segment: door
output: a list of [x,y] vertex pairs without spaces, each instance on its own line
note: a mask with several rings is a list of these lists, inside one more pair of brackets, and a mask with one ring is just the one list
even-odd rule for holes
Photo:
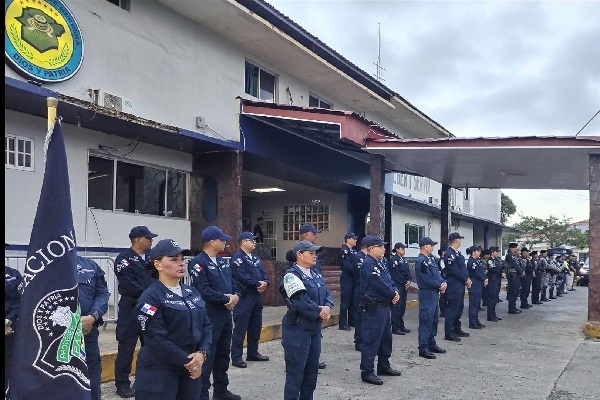
[[270,219],[264,218],[264,226],[263,230],[264,236],[264,243],[270,247],[271,251],[271,259],[276,261],[277,257],[277,252],[276,219]]

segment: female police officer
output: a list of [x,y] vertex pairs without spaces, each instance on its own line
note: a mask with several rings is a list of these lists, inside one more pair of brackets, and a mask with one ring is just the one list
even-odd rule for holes
[[308,241],[300,241],[292,250],[296,257],[296,261],[288,270],[284,278],[283,286],[291,310],[282,318],[282,343],[286,367],[286,378],[284,392],[284,400],[290,400],[294,399],[307,400],[312,399],[317,382],[319,358],[321,350],[321,327],[322,320],[329,320],[333,303],[331,295],[325,285],[323,277],[314,267],[316,263],[316,251],[321,248]]
[[174,240],[165,239],[158,242],[150,252],[150,263],[158,274],[158,280],[153,282],[142,294],[136,306],[138,323],[141,327],[144,345],[139,352],[134,387],[136,400],[197,400],[200,396],[201,385],[200,376],[206,353],[210,347],[212,335],[212,326],[206,315],[205,303],[197,290],[179,282],[186,270],[182,255],[183,251]]

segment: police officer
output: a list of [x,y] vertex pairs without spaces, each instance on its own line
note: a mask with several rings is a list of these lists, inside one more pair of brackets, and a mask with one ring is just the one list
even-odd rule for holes
[[292,250],[296,257],[296,262],[286,272],[283,285],[289,309],[282,321],[282,339],[281,343],[284,349],[286,377],[284,391],[284,400],[312,399],[317,382],[319,358],[321,350],[322,321],[330,319],[333,301],[330,293],[320,272],[314,267],[317,260],[316,252],[321,248],[308,241],[302,241],[294,246]]
[[341,292],[340,306],[339,323],[339,329],[347,331],[351,330],[350,325],[355,325],[355,313],[353,305],[353,294],[355,283],[354,265],[353,264],[355,251],[354,249],[358,237],[353,233],[347,233],[344,237],[344,243],[341,248],[340,252],[341,264],[340,286]]
[[486,326],[480,323],[479,317],[480,305],[483,289],[488,283],[488,279],[484,272],[484,268],[480,259],[481,251],[481,246],[474,245],[470,247],[468,252],[470,255],[467,265],[467,270],[472,283],[469,289],[469,328],[474,329],[481,329]]
[[110,295],[105,278],[105,273],[96,262],[89,258],[78,256],[78,266],[77,264],[79,300],[81,309],[81,319],[82,331],[84,338],[86,357],[91,389],[92,400],[100,400],[101,396],[101,379],[102,369],[98,339],[99,335],[98,327],[104,324],[102,317],[108,310],[108,302]]
[[386,267],[380,262],[385,253],[384,242],[378,237],[368,236],[362,239],[362,243],[365,247],[367,255],[361,268],[361,291],[363,295],[362,334],[363,342],[362,346],[360,367],[362,380],[367,383],[379,385],[384,384],[382,379],[375,375],[374,364],[375,357],[378,356],[377,369],[377,375],[400,376],[401,372],[392,368],[389,363],[389,359],[392,353],[392,337],[390,315],[390,305],[399,303],[400,295]]
[[445,321],[445,340],[457,342],[461,341],[460,337],[467,337],[471,334],[464,332],[461,328],[461,324],[460,319],[464,309],[464,302],[465,288],[471,288],[471,281],[468,274],[464,257],[458,249],[461,245],[461,241],[464,237],[457,232],[453,232],[448,236],[449,246],[446,251],[444,257],[447,287],[447,305]]
[[435,339],[437,334],[438,320],[438,294],[446,291],[447,284],[441,276],[437,265],[432,255],[433,248],[437,243],[432,240],[428,237],[423,237],[419,242],[420,252],[415,264],[415,274],[419,290],[418,294],[419,302],[419,315],[418,342],[419,356],[429,359],[436,359],[435,353],[445,353],[446,350],[438,346]]
[[230,259],[230,266],[240,291],[240,300],[233,310],[233,317],[234,325],[231,350],[232,365],[241,368],[246,368],[247,364],[242,359],[244,339],[247,333],[247,361],[268,361],[270,357],[262,355],[258,352],[258,344],[262,327],[262,302],[261,295],[267,288],[269,281],[260,258],[252,253],[256,246],[256,237],[250,232],[242,232],[238,238],[239,248]]
[[211,343],[211,323],[206,315],[205,303],[200,294],[195,288],[180,283],[185,274],[186,269],[183,257],[184,250],[172,239],[165,239],[158,242],[150,252],[150,264],[158,278],[142,294],[136,306],[137,317],[144,339],[144,344],[138,354],[135,383],[136,399],[141,400],[198,400],[202,383],[199,378]]
[[129,235],[131,246],[116,257],[114,265],[114,271],[118,281],[118,290],[120,297],[118,308],[118,316],[116,330],[116,339],[118,343],[118,351],[115,363],[115,382],[117,395],[123,398],[134,397],[135,393],[130,386],[129,376],[131,372],[134,351],[139,337],[141,338],[141,332],[136,317],[134,306],[142,293],[153,282],[146,264],[146,254],[151,248],[153,240],[157,235],[153,233],[145,226],[136,226],[131,229]]
[[530,259],[529,254],[529,250],[524,246],[521,250],[521,256],[519,259],[520,266],[524,273],[521,278],[521,285],[520,298],[521,302],[520,309],[528,309],[532,307],[532,306],[528,304],[528,299],[531,289],[532,278],[534,273],[534,267]]
[[360,281],[361,268],[367,255],[366,252],[366,248],[361,239],[360,248],[355,254],[353,263],[354,271],[354,280],[355,284],[353,292],[353,304],[355,308],[355,329],[354,334],[355,350],[361,351],[363,342],[362,337],[362,295]]
[[552,301],[548,297],[548,290],[550,278],[550,273],[551,269],[549,268],[547,254],[547,250],[543,249],[544,250],[540,250],[540,256],[538,260],[539,264],[539,269],[541,272],[541,301],[545,302]]
[[530,251],[531,259],[530,261],[533,266],[534,271],[532,277],[532,289],[531,298],[532,304],[538,305],[543,304],[540,300],[541,284],[542,276],[543,272],[543,267],[538,258],[538,251]]
[[393,334],[401,335],[405,335],[405,333],[410,333],[410,329],[405,328],[404,318],[406,307],[408,289],[410,286],[411,280],[411,276],[408,263],[404,256],[406,252],[405,245],[401,242],[399,242],[394,245],[395,254],[391,257],[389,271],[393,281],[397,288],[400,295],[400,299],[397,304],[392,307],[391,315],[392,331]]
[[[438,266],[438,270],[441,277],[444,281],[446,279],[445,268],[444,258],[446,247],[443,247],[438,250],[438,258],[437,262]],[[444,293],[440,292],[439,305],[439,317],[445,317],[445,313],[447,306],[447,291],[442,292]]]
[[14,343],[14,328],[19,315],[23,282],[22,276],[19,271],[11,267],[5,266],[5,394],[8,386],[8,383],[11,359]]
[[518,243],[509,243],[509,249],[505,257],[505,262],[507,265],[507,273],[508,287],[507,291],[508,309],[508,314],[518,314],[522,311],[516,308],[516,303],[519,291],[521,276],[525,274],[520,265],[518,258]]
[[[557,283],[559,277],[560,269],[555,259],[548,257],[548,264],[550,273],[549,284],[549,299],[557,299],[557,295],[559,290],[558,285],[558,281]],[[555,292],[556,289],[556,294]]]
[[499,255],[499,248],[494,246],[488,249],[486,253],[489,253],[490,257],[484,261],[487,265],[488,289],[487,321],[493,322],[497,322],[502,319],[496,315],[496,306],[498,301],[498,297],[501,289],[501,284],[503,269],[503,263]]
[[232,319],[232,311],[239,300],[239,291],[236,284],[228,261],[217,255],[224,251],[226,244],[232,237],[227,235],[217,226],[210,226],[202,230],[201,237],[203,244],[203,250],[188,263],[188,270],[191,277],[192,286],[198,290],[206,303],[207,314],[212,324],[212,343],[206,360],[203,366],[201,376],[202,384],[200,400],[209,400],[210,378],[212,373],[214,388],[213,399],[238,400],[242,398],[228,390],[229,381],[227,372],[229,366],[233,324]]

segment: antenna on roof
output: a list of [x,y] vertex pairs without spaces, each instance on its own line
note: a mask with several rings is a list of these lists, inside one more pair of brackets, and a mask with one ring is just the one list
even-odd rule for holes
[[378,55],[377,62],[373,63],[376,67],[376,72],[375,77],[377,81],[385,81],[385,80],[382,76],[382,71],[385,71],[385,68],[382,67],[381,56],[381,25],[378,21]]

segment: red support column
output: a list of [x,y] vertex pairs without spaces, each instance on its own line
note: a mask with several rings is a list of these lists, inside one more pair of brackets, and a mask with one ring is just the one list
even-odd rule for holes
[[371,170],[370,205],[370,220],[367,234],[369,235],[383,237],[385,233],[385,156],[378,154],[371,154]]
[[589,230],[589,277],[588,300],[588,322],[585,328],[585,333],[594,337],[600,338],[600,155],[589,155],[589,187],[590,207]]

